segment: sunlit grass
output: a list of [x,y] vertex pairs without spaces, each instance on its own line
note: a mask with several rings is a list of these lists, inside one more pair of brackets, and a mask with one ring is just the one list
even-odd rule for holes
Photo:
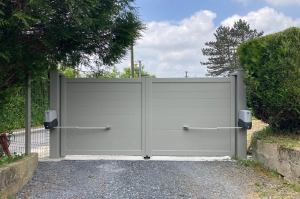
[[252,147],[256,147],[257,140],[262,140],[269,143],[275,143],[287,148],[300,148],[300,137],[297,133],[285,130],[278,130],[274,129],[269,126],[257,132],[256,132],[252,135],[251,144]]
[[11,157],[6,156],[0,157],[0,166],[2,166],[16,161],[23,158],[25,155],[26,154],[18,154],[16,153],[11,156],[13,157]]

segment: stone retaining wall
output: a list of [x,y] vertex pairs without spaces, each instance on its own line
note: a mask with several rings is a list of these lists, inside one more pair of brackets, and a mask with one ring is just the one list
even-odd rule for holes
[[293,183],[300,184],[300,151],[295,149],[289,149],[274,143],[268,143],[258,140],[257,142],[257,146],[255,147],[251,147],[253,148],[252,152],[253,158],[253,160],[261,163],[266,167],[273,170],[277,171],[278,173],[284,177],[284,179],[291,183]]
[[0,167],[0,199],[5,199],[9,196],[12,196],[19,192],[32,176],[38,164],[38,155],[37,153],[33,153],[13,163],[6,165]]

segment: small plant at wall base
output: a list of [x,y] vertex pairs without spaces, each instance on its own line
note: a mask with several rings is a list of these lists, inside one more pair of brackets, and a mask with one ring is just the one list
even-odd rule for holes
[[4,133],[0,134],[0,157],[4,155],[2,154],[4,154],[9,157],[13,157],[12,156],[9,150],[10,140],[11,142],[11,137],[13,136],[12,132],[8,132],[10,133]]
[[1,166],[14,162],[23,158],[24,156],[25,158],[25,154],[21,153],[23,154],[19,154],[15,153],[10,157],[6,156],[0,157],[0,166]]
[[14,137],[12,133],[11,132],[9,133],[4,133],[0,134],[0,166],[11,163],[23,158],[26,155],[24,154],[17,154],[16,152],[13,154],[10,153],[9,148],[10,142],[12,137]]

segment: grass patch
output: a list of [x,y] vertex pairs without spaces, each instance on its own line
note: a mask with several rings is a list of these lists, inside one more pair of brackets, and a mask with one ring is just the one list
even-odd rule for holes
[[258,190],[260,189],[256,190],[256,191],[259,195],[261,197],[265,197],[269,195],[269,192],[265,190]]
[[288,131],[284,130],[278,130],[271,128],[273,127],[268,126],[262,130],[256,132],[252,135],[251,144],[252,147],[256,147],[257,140],[262,140],[269,143],[276,143],[287,148],[300,148],[300,136],[295,132]]
[[259,187],[263,186],[262,185],[262,183],[260,182],[255,182],[255,185]]
[[288,186],[294,190],[294,191],[299,192],[300,192],[300,186],[296,184],[289,184]]
[[16,153],[11,156],[13,157],[11,157],[6,156],[0,157],[0,166],[2,166],[16,161],[21,159],[26,155],[24,154],[16,154]]
[[[259,173],[263,174],[271,178],[278,180],[280,180],[282,185],[276,188],[277,192],[280,189],[285,188],[289,188],[296,192],[300,193],[300,185],[290,183],[285,180],[283,180],[281,175],[276,171],[265,168],[261,163],[250,160],[246,160],[236,159],[238,161],[239,165],[239,166],[243,165],[251,168]],[[254,183],[258,188],[262,188],[262,183],[260,182],[256,182]],[[261,190],[257,191],[261,193],[259,193],[260,196],[264,196],[265,190]]]
[[239,166],[244,166],[249,167],[255,170],[260,173],[265,174],[270,174],[270,171],[265,168],[261,163],[250,160],[244,160],[236,158],[236,159],[238,162]]

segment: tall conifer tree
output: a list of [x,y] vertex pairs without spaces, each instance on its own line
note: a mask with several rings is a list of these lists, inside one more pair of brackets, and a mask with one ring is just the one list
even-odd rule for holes
[[249,39],[259,37],[263,35],[263,31],[258,33],[256,29],[250,29],[250,25],[245,21],[240,19],[240,20],[234,23],[233,27],[229,27],[223,26],[218,27],[214,35],[216,39],[215,41],[206,42],[205,45],[209,48],[202,48],[202,54],[209,57],[207,62],[199,62],[203,65],[206,65],[208,70],[207,76],[224,76],[224,77],[228,76],[237,69],[240,68],[236,51],[238,46],[243,42]]

